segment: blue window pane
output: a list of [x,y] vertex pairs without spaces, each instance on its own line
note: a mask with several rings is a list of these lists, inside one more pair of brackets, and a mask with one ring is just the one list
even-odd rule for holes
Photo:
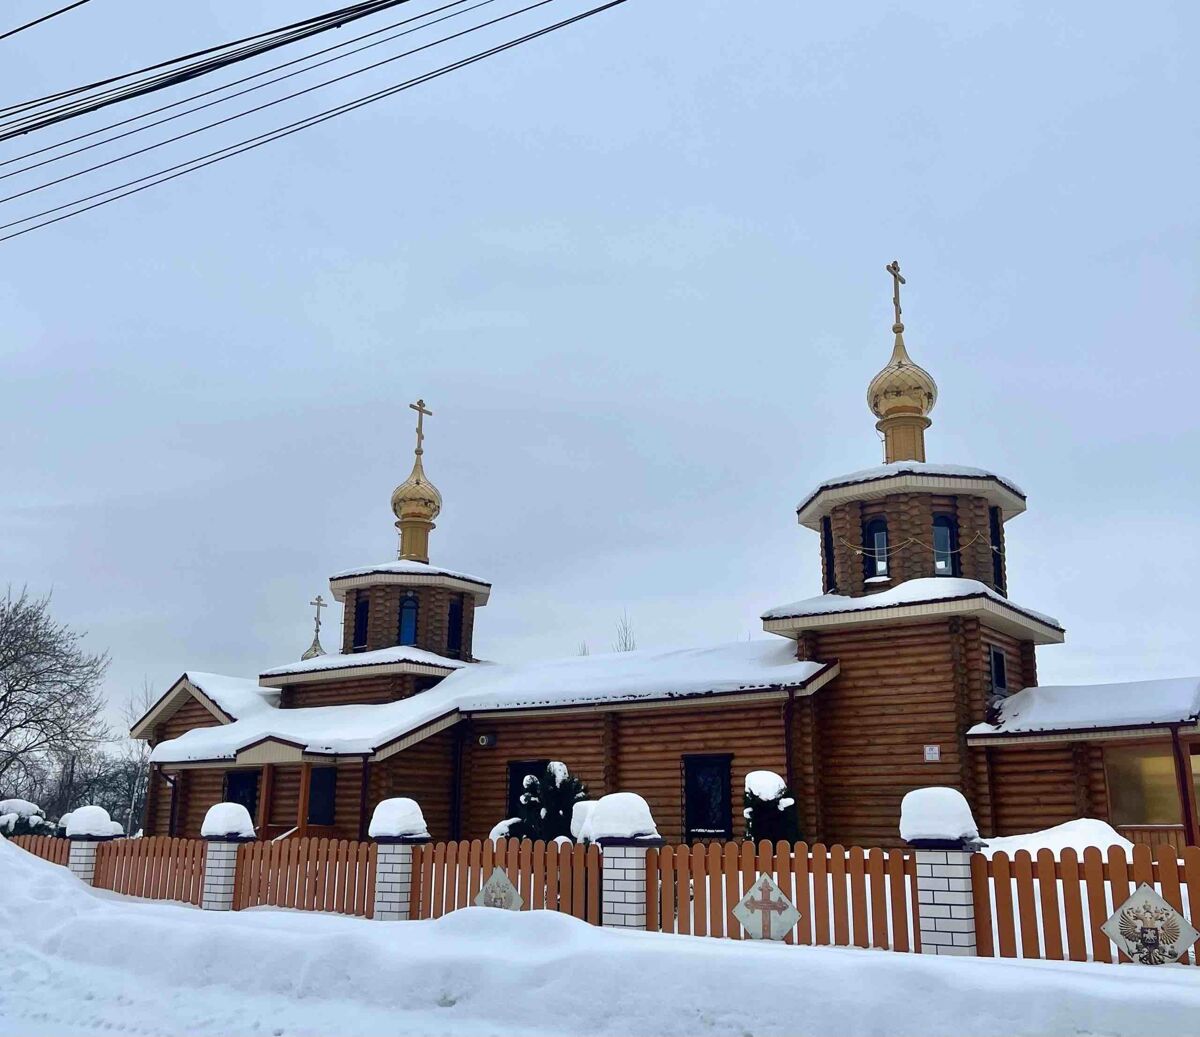
[[414,597],[408,597],[402,600],[400,608],[398,639],[398,645],[415,645],[417,640],[418,600]]

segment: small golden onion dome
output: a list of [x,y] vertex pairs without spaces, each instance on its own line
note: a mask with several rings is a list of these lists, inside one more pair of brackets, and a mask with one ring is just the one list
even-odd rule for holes
[[411,473],[407,479],[394,490],[391,499],[391,507],[398,520],[422,520],[431,522],[439,515],[442,505],[442,497],[439,491],[428,479],[424,472],[421,459],[418,453]]
[[892,327],[896,335],[894,350],[889,363],[870,381],[867,398],[870,409],[880,419],[902,415],[928,416],[937,401],[937,387],[932,375],[911,360],[907,353],[903,338],[903,323]]

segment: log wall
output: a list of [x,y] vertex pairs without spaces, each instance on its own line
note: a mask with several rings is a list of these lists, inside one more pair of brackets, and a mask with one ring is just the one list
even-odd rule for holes
[[386,798],[407,797],[416,800],[421,807],[433,840],[444,840],[454,837],[455,809],[453,798],[455,777],[457,729],[452,728],[431,736],[383,761],[369,764],[368,822],[376,804]]

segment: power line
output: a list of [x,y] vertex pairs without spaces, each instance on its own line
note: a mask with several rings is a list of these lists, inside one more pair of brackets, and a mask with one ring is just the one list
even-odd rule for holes
[[0,242],[8,241],[167,182],[296,133],[405,90],[432,80],[624,4],[628,0],[611,0],[605,3],[543,28],[355,100],[200,157],[159,171],[64,205],[0,226],[1,231],[115,192],[123,192],[75,210],[1,237]]
[[0,40],[6,39],[19,33],[74,9],[90,1],[88,0],[76,0],[76,2],[8,31],[0,35]]
[[[472,6],[347,52],[187,110],[84,146],[5,173],[0,173],[0,181],[48,165],[203,110],[353,55],[496,2],[496,0],[482,0]],[[45,153],[168,110],[231,88],[270,73],[350,45],[354,43],[460,5],[467,0],[454,0],[449,4],[315,52],[269,68],[224,85],[191,96],[25,154],[0,161],[0,167]]]
[[149,152],[296,98],[439,45],[502,22],[553,2],[555,0],[539,0],[532,4],[385,59],[283,96],[155,143],[4,197],[0,197],[0,205],[12,201]]

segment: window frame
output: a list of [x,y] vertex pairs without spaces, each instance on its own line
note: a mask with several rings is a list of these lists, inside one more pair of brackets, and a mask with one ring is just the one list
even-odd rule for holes
[[[681,817],[682,835],[685,842],[690,844],[703,839],[733,839],[733,824],[732,753],[697,753],[681,755]],[[723,785],[722,794],[723,828],[692,826],[688,807],[689,767],[694,765],[719,767]]]
[[[401,596],[397,612],[397,646],[415,646],[419,638],[420,600],[416,593],[408,590]],[[406,639],[406,622],[411,616],[411,637]]]
[[836,572],[836,558],[833,540],[832,521],[830,515],[822,516],[821,525],[821,535],[824,566],[824,593],[836,593],[837,589]]
[[[306,820],[306,825],[319,826],[331,826],[335,824],[336,814],[336,801],[337,767],[333,765],[325,766],[312,766],[309,773],[308,810]],[[319,805],[316,786],[318,781],[318,773],[322,782],[329,776],[328,801],[328,820],[321,820],[314,816],[314,808]]]
[[[1118,829],[1128,828],[1183,827],[1186,831],[1185,813],[1188,808],[1181,796],[1174,752],[1169,743],[1106,744],[1103,748],[1103,762],[1106,792],[1109,805],[1109,823]],[[1160,765],[1156,788],[1153,782],[1144,784],[1139,791],[1143,793],[1141,807],[1153,802],[1154,796],[1144,796],[1145,791],[1167,796],[1158,805],[1166,803],[1174,814],[1173,819],[1133,820],[1125,817],[1121,811],[1132,805],[1124,796],[1114,790],[1122,787],[1122,782],[1114,782],[1115,763],[1122,757],[1140,754],[1144,756],[1154,756]],[[1160,771],[1166,771],[1169,777],[1165,777]]]
[[[957,519],[952,515],[945,513],[934,514],[932,526],[934,573],[935,577],[961,577],[961,564],[959,550],[959,532]],[[948,557],[948,571],[939,571],[938,562],[940,553],[937,543],[939,529],[945,529],[947,533],[948,547],[946,553]]]
[[460,654],[463,650],[463,640],[465,620],[465,597],[462,593],[452,596],[448,606],[447,625],[447,653]]
[[[508,760],[506,764],[507,784],[507,795],[506,802],[508,811],[507,818],[515,818],[520,816],[520,805],[519,798],[524,788],[524,778],[530,774],[539,777],[544,773],[550,762],[550,758],[538,759]],[[514,777],[520,767],[519,784],[514,786]]]
[[369,640],[369,596],[363,592],[359,592],[355,597],[351,645],[351,651],[357,653],[366,651]]
[[[1010,692],[1010,686],[1008,682],[1007,665],[1007,656],[1002,647],[993,644],[988,644],[989,656],[989,681],[992,695],[1007,696]],[[999,669],[1003,680],[998,684],[996,679],[997,669],[997,661],[999,661]]]
[[996,590],[1003,594],[1006,592],[1004,569],[1002,521],[1002,513],[1000,508],[992,505],[989,509],[989,537],[992,554],[992,562],[993,584]]
[[[890,576],[890,550],[887,517],[877,516],[864,521],[862,536],[863,545],[864,579],[871,579]],[[883,543],[881,560],[879,553],[879,542],[881,536]]]
[[[222,786],[222,801],[239,803],[246,807],[252,822],[256,825],[262,788],[261,769],[238,768],[224,771]],[[249,804],[240,799],[232,798],[230,790],[230,778],[253,779],[253,795]]]

